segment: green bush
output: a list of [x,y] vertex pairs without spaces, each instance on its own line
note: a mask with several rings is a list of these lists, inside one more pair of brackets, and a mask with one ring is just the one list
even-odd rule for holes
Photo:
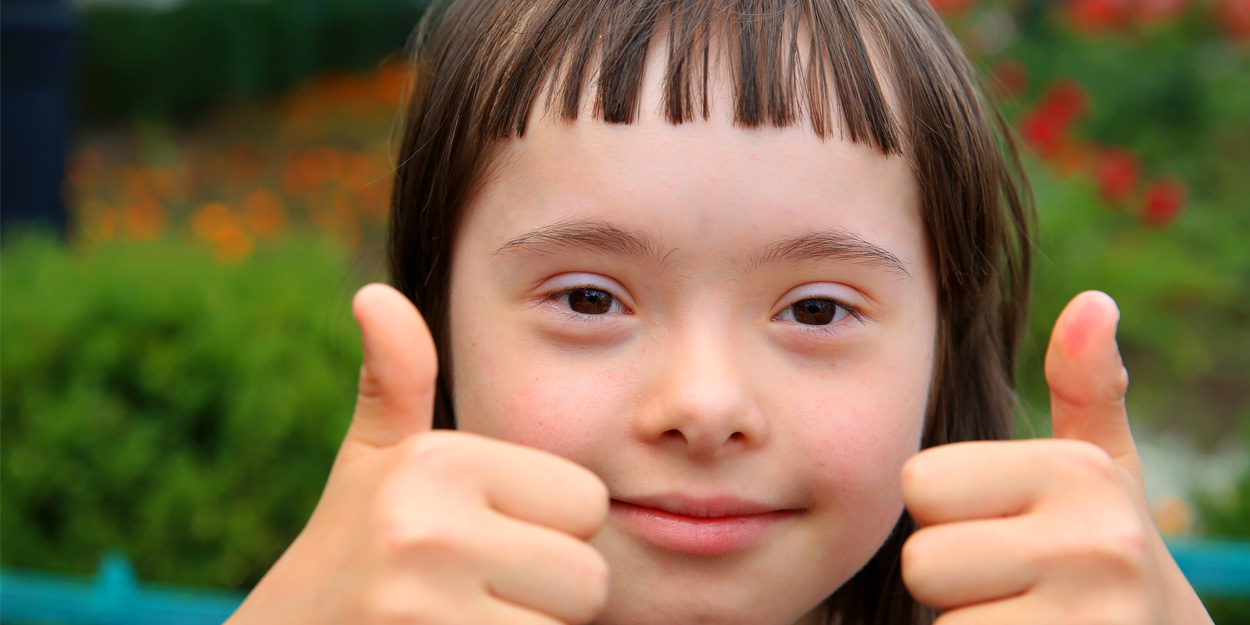
[[41,237],[5,241],[2,259],[3,297],[0,404],[4,432],[0,446],[3,565],[90,574],[105,551],[118,547],[131,556],[141,579],[244,589],[253,585],[301,529],[314,505],[350,416],[360,355],[358,335],[350,315],[350,295],[363,278],[349,275],[347,258],[330,244],[294,236],[277,247],[263,248],[236,267],[219,266],[207,250],[172,238],[150,243],[125,242],[87,250],[67,249]]

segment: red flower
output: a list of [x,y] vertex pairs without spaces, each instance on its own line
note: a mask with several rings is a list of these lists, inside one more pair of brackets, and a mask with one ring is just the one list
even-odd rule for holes
[[1025,143],[1043,158],[1048,159],[1052,158],[1059,153],[1066,137],[1066,127],[1052,117],[1046,115],[1040,110],[1034,110],[1025,114],[1021,121],[1022,134]]
[[1146,224],[1158,227],[1164,226],[1172,222],[1180,213],[1186,201],[1187,192],[1183,182],[1175,178],[1168,177],[1156,181],[1149,186],[1145,194],[1142,218]]
[[1132,16],[1135,0],[1067,0],[1066,4],[1068,20],[1073,27],[1090,32],[1103,32],[1125,25]]
[[1088,97],[1084,89],[1077,83],[1066,80],[1058,80],[1050,85],[1039,107],[1062,124],[1066,126],[1087,114],[1089,109]]
[[931,4],[939,13],[947,15],[956,15],[964,13],[972,7],[974,0],[930,0]]
[[1051,84],[1042,99],[1030,110],[1023,115],[1020,122],[1024,141],[1042,157],[1049,160],[1068,150],[1071,143],[1071,124],[1085,116],[1088,110],[1088,100],[1082,87],[1070,81],[1061,80]]
[[1140,177],[1140,165],[1135,155],[1123,148],[1113,148],[1099,152],[1096,157],[1094,165],[1094,172],[1102,197],[1114,205],[1122,205],[1132,195],[1138,184]]
[[1145,24],[1151,24],[1169,21],[1179,18],[1188,8],[1189,0],[1140,0],[1137,9],[1137,19]]
[[1215,7],[1215,18],[1225,29],[1229,37],[1236,41],[1250,41],[1250,0],[1220,0]]

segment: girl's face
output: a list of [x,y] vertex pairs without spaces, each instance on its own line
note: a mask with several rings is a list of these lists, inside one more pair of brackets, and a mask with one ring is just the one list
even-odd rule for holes
[[818,604],[872,558],[903,510],[898,471],[918,448],[931,378],[936,334],[936,281],[919,212],[919,197],[905,160],[835,138],[822,142],[803,124],[784,129],[734,127],[726,114],[673,127],[658,116],[655,97],[646,96],[636,125],[609,125],[583,117],[571,124],[534,115],[524,139],[506,143],[500,166],[468,208],[454,244],[450,314],[454,409],[461,429],[550,451],[585,466],[603,478],[614,500],[607,526],[592,541],[610,564],[613,590],[601,623],[790,623],[818,616]]

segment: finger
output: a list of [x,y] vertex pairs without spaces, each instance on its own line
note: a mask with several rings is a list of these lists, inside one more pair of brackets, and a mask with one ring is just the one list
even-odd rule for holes
[[[410,491],[415,488],[443,489],[441,496],[454,498],[479,497],[478,505],[483,504],[509,517],[550,528],[583,539],[591,538],[605,522],[608,513],[609,501],[607,488],[595,474],[574,462],[545,451],[465,432],[434,432],[424,436],[408,457],[407,466],[395,476],[400,485]],[[400,497],[395,500],[414,506],[420,506],[421,497]],[[432,475],[446,476],[443,480],[432,482],[427,478]],[[467,488],[464,480],[473,482]]]
[[1021,514],[1029,510],[1051,481],[1048,469],[1053,459],[1055,440],[1026,440],[1022,441],[982,441],[947,444],[920,452],[906,462],[902,470],[902,490],[905,504],[912,518],[921,526]]
[[499,598],[553,617],[567,623],[584,623],[592,621],[606,605],[608,593],[608,566],[600,553],[587,543],[551,529],[518,521],[501,515],[496,515],[490,523],[493,531],[485,532],[483,549],[493,561],[487,568],[486,583],[489,590]]
[[934,621],[933,625],[1049,625],[1074,622],[1058,605],[1044,600],[1031,593],[1002,600],[976,604],[948,611],[942,614]]
[[1098,291],[1087,291],[1076,296],[1063,311],[1056,322],[1046,356],[1045,373],[1050,390],[1053,431],[1057,438],[1082,440],[1099,446],[1134,474],[1140,473],[1125,406],[1128,378],[1115,338],[1116,328],[1120,315],[1118,308],[1110,296]]
[[364,356],[360,374],[358,397],[352,423],[347,434],[348,440],[376,447],[388,446],[431,427],[437,365],[437,359],[433,339],[420,314],[408,299],[392,287],[381,284],[370,284],[359,290],[353,300],[353,314],[361,330]]
[[1005,598],[1023,593],[1036,582],[1039,573],[1023,549],[1037,538],[1033,520],[1028,517],[1013,517],[1006,519],[993,519],[943,524],[920,529],[909,537],[902,550],[902,577],[911,594],[920,602],[940,610]]
[[499,598],[495,598],[488,601],[486,607],[479,613],[481,620],[471,621],[476,623],[518,625],[566,625],[566,623],[550,616]]

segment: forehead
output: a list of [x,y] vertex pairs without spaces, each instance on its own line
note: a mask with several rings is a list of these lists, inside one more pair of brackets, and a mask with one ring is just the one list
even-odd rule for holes
[[[743,82],[734,77],[743,60],[713,40],[710,44],[706,85],[707,114],[675,124],[667,108],[672,96],[670,81],[671,30],[661,27],[651,39],[637,85],[635,118],[628,123],[608,123],[595,111],[603,85],[616,82],[589,79],[579,112],[571,121],[559,110],[556,81],[547,82],[526,122],[524,135],[501,141],[482,198],[493,198],[511,214],[497,225],[520,220],[531,224],[543,219],[612,217],[615,221],[636,222],[640,226],[684,221],[686,228],[706,228],[706,221],[752,221],[767,217],[794,231],[812,231],[829,225],[831,216],[857,212],[857,236],[898,239],[918,225],[918,198],[908,159],[897,153],[889,155],[870,141],[851,141],[832,83],[826,101],[838,125],[825,137],[803,116],[792,117],[787,125],[761,124],[750,128],[742,122],[739,97]],[[801,64],[809,63],[811,28],[799,22],[793,35]],[[881,94],[890,110],[898,110],[890,81],[881,81]],[[714,198],[719,204],[716,210],[693,211]],[[879,68],[875,46],[869,46],[869,56]],[[657,222],[653,209],[659,207],[664,218]]]
[[674,126],[654,115],[625,126],[583,119],[571,123],[548,119],[535,120],[525,138],[508,141],[497,170],[470,209],[467,223],[485,227],[496,245],[529,230],[572,221],[604,222],[647,235],[664,249],[704,250],[710,256],[723,256],[737,246],[744,256],[774,240],[837,229],[889,249],[910,267],[919,261],[922,237],[917,196],[908,162],[900,156],[886,156],[870,146],[839,139],[821,140],[802,127],[744,129],[719,116]]

